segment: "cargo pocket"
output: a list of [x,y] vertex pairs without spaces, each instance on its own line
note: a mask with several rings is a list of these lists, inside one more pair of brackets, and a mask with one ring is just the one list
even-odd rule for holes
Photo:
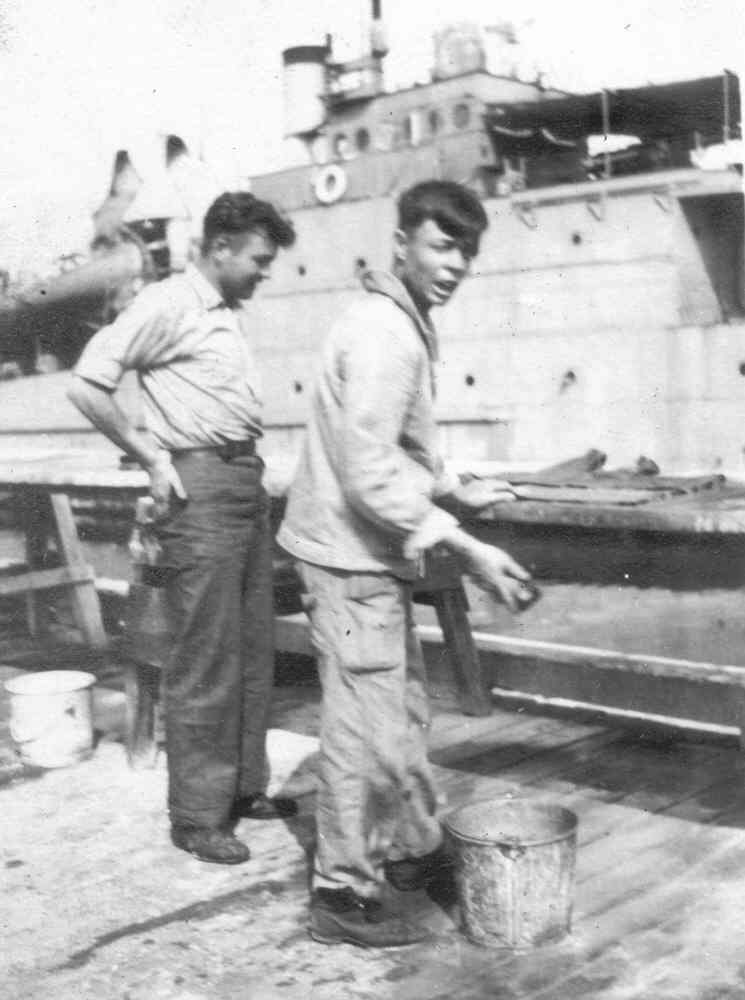
[[357,673],[392,670],[406,665],[406,648],[405,605],[402,585],[391,577],[373,573],[352,574],[344,581],[344,611],[338,623],[341,634],[339,638],[341,658],[344,665],[352,672]]

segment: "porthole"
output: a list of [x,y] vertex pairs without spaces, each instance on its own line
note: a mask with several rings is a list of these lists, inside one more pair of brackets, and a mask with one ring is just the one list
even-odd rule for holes
[[439,111],[433,108],[428,114],[428,124],[430,132],[433,135],[437,134],[440,130],[442,126],[442,117]]
[[303,384],[299,381],[295,380],[293,384],[294,393],[299,394],[303,392]]
[[370,132],[367,128],[361,127],[355,132],[355,140],[357,151],[364,152],[369,148],[371,140]]
[[467,386],[472,387],[476,381],[475,377],[471,374],[467,374],[464,381]]
[[453,122],[456,128],[461,129],[467,127],[470,122],[471,114],[470,107],[464,103],[458,103],[453,110]]

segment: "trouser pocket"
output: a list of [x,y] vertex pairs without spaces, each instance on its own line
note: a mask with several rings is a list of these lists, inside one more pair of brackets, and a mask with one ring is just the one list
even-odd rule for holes
[[382,574],[367,573],[350,575],[345,579],[342,622],[343,665],[352,672],[367,672],[381,670],[392,670],[405,665],[406,658],[405,635],[405,599],[402,584],[394,578]]

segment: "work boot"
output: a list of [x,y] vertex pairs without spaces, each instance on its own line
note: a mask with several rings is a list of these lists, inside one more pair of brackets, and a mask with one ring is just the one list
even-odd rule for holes
[[230,833],[223,830],[173,825],[171,829],[171,840],[175,846],[206,862],[233,865],[242,863],[250,859],[250,851],[245,844]]
[[394,861],[386,861],[384,865],[384,871],[387,881],[398,891],[414,891],[428,887],[437,882],[452,880],[454,863],[442,844],[433,851],[425,855],[417,857],[408,857]]
[[387,911],[380,901],[364,899],[349,888],[337,890],[320,888],[314,892],[311,902],[309,929],[310,935],[315,941],[326,944],[347,943],[362,947],[383,948],[401,947],[425,940],[429,936],[425,929],[416,927],[397,915]]

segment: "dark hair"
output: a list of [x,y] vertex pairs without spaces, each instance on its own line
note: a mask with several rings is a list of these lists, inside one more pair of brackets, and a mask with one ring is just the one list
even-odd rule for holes
[[478,251],[480,237],[488,226],[488,219],[480,200],[472,191],[462,185],[452,181],[431,180],[419,183],[404,191],[398,200],[398,226],[409,234],[430,218],[447,234],[462,243],[465,251],[473,257]]
[[292,223],[279,212],[271,203],[258,199],[247,191],[224,192],[212,203],[205,215],[203,226],[203,245],[205,250],[209,248],[214,239],[220,235],[241,235],[252,231],[261,230],[281,248],[290,247],[295,241],[295,233]]

